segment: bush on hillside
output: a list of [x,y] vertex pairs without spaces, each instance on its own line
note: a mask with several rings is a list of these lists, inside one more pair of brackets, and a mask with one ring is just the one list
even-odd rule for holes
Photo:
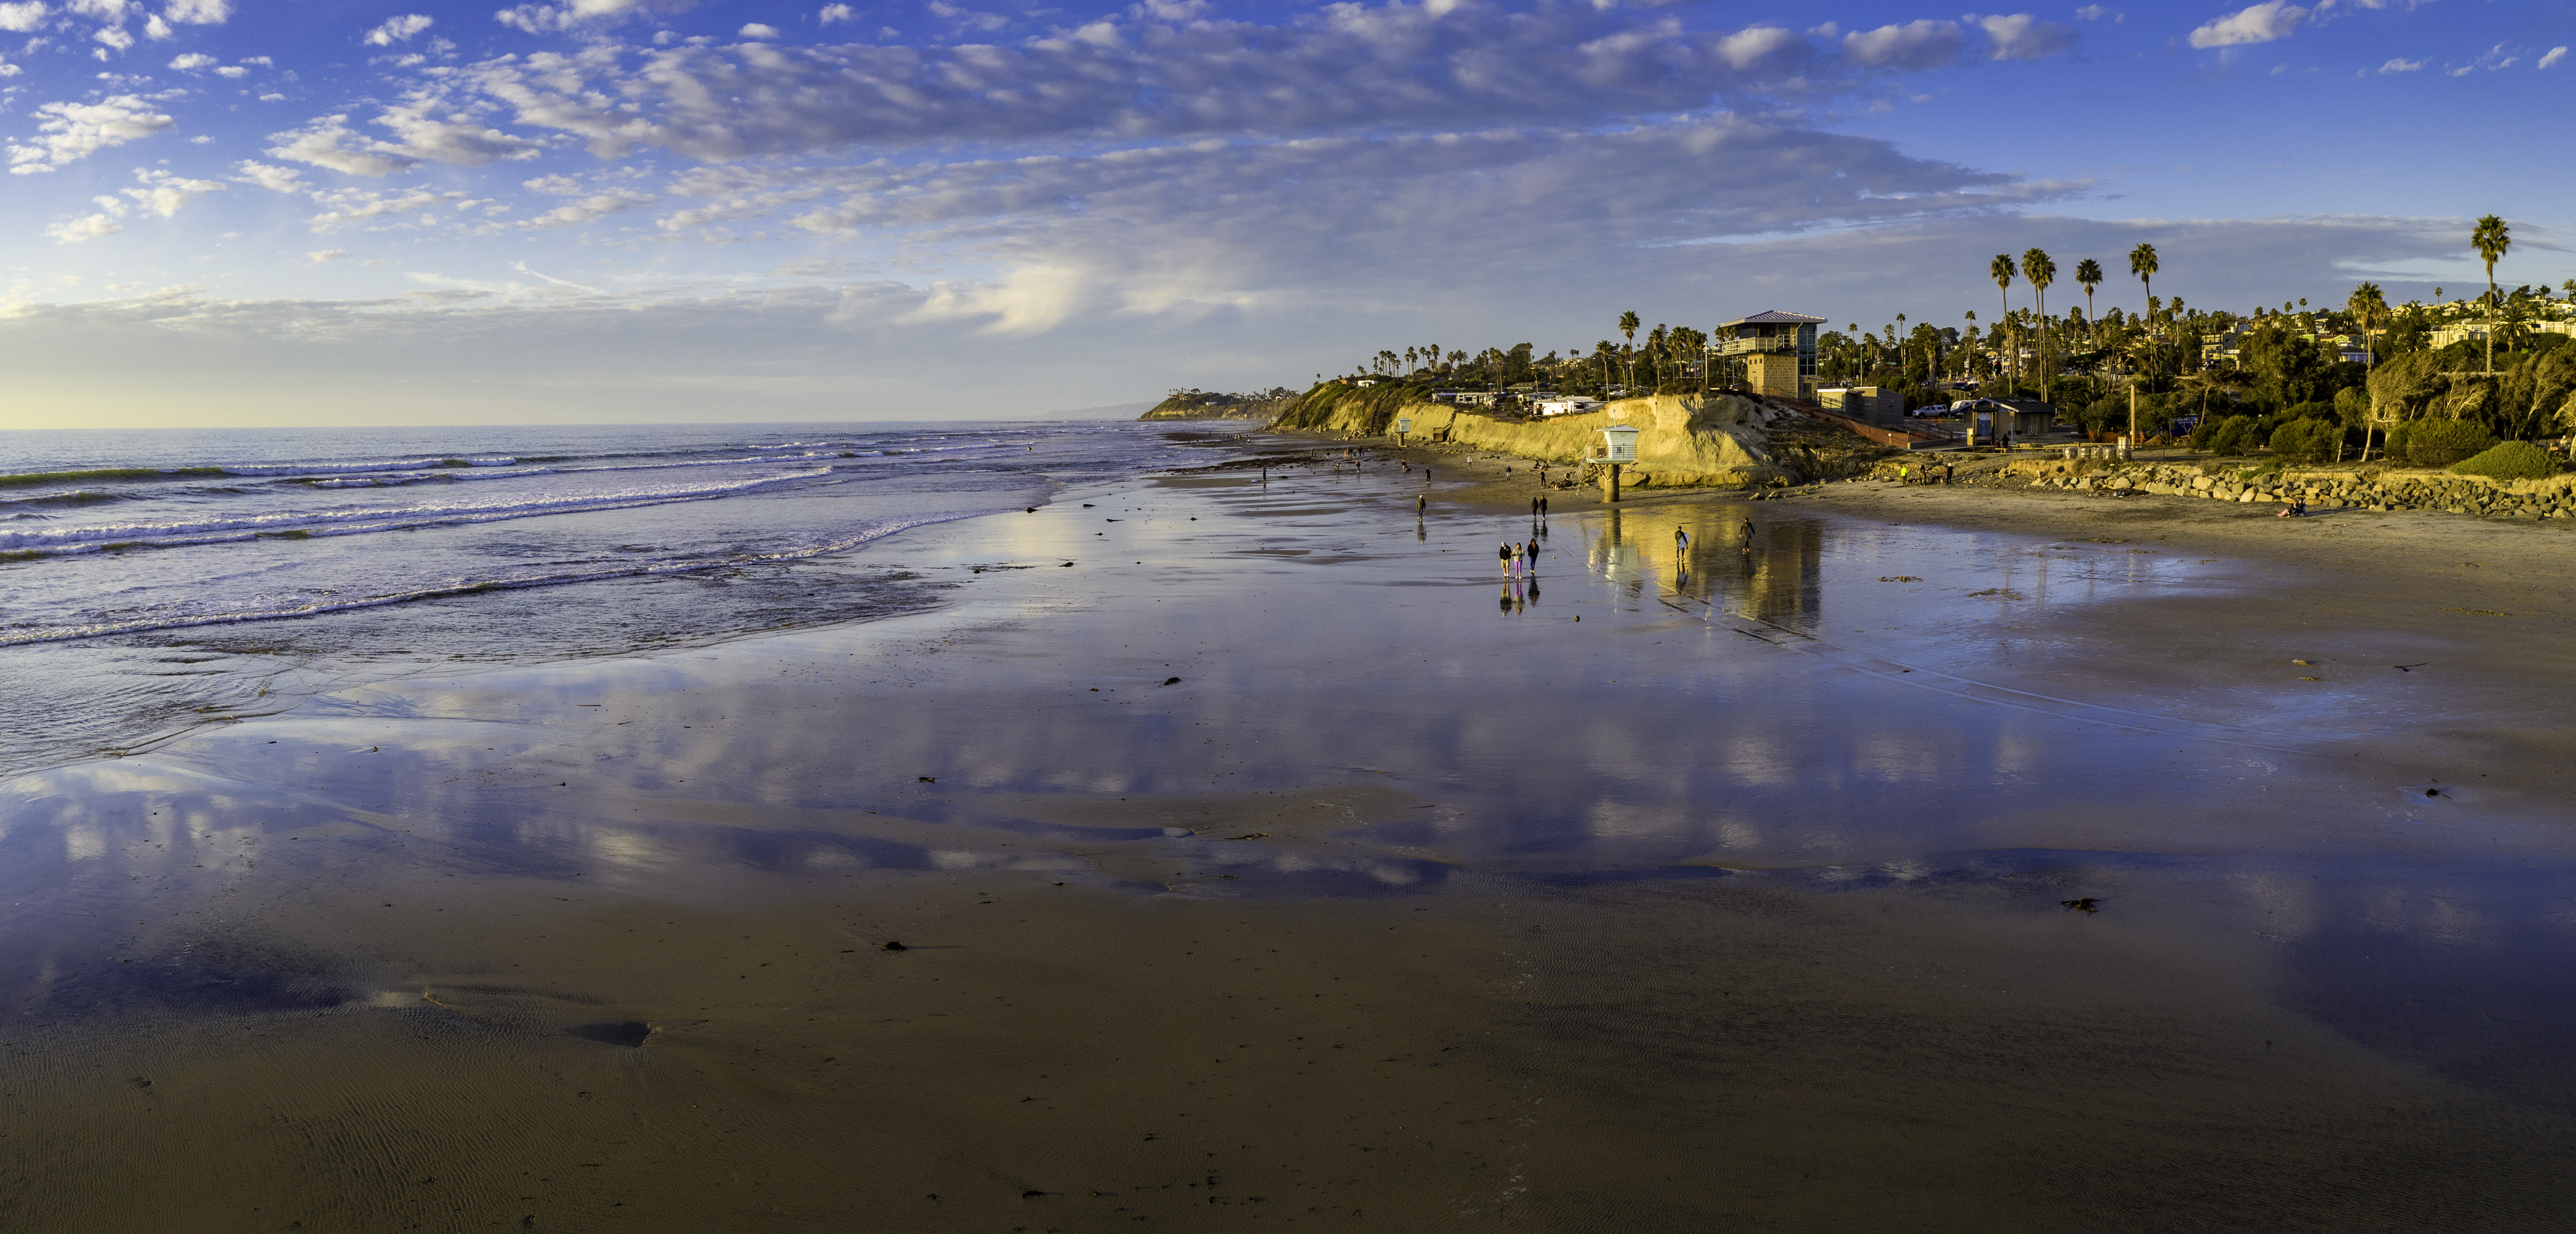
[[2449,468],[2455,473],[2488,477],[2501,480],[2532,479],[2555,475],[2560,470],[2557,460],[2547,452],[2529,443],[2515,441],[2501,443]]
[[2192,434],[2192,448],[2220,455],[2241,455],[2254,446],[2261,444],[2261,439],[2255,436],[2255,418],[2239,415],[2216,421],[2205,420]]
[[2332,457],[2342,435],[2341,426],[2323,419],[2304,418],[2287,421],[2274,430],[2267,444],[2272,452],[2283,459],[2304,462],[2322,461]]
[[2421,419],[2401,424],[2391,433],[2390,452],[2392,456],[2401,454],[2416,465],[2443,467],[2474,457],[2496,444],[2496,439],[2483,427],[2472,422],[2444,419]]

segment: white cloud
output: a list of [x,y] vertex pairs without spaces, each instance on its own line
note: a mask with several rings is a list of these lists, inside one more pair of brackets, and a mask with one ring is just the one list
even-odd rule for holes
[[614,190],[568,204],[518,224],[524,228],[546,228],[576,225],[589,222],[608,215],[632,210],[652,203],[656,198],[651,194],[628,190]]
[[2539,59],[2535,67],[2542,70],[2551,68],[2564,61],[2567,57],[2569,49],[2563,45],[2554,47]]
[[461,166],[482,166],[495,161],[514,161],[534,158],[543,152],[540,144],[470,120],[465,114],[447,109],[442,98],[423,94],[386,109],[373,123],[390,128],[398,140],[395,144],[374,143],[375,150]]
[[445,108],[435,95],[419,95],[388,107],[372,123],[390,128],[397,141],[376,140],[349,126],[346,114],[320,117],[299,129],[270,135],[270,140],[279,143],[266,151],[273,157],[324,167],[344,174],[380,177],[408,170],[425,160],[464,166],[482,166],[492,162],[532,158],[542,153],[542,145],[463,118],[464,113]]
[[2074,10],[2074,16],[2081,20],[2098,21],[2108,17],[2116,21],[2124,20],[2124,14],[2116,13],[2098,4],[2088,4]]
[[231,0],[170,0],[163,13],[170,21],[185,24],[223,24],[231,14]]
[[338,190],[314,193],[315,200],[327,208],[309,220],[311,229],[315,234],[326,234],[357,223],[463,201],[467,194],[414,189],[390,194],[369,190]]
[[759,23],[750,23],[742,26],[738,32],[738,37],[754,40],[775,40],[781,37],[781,32],[775,27]]
[[534,34],[566,31],[587,24],[611,24],[650,9],[678,10],[691,7],[691,0],[665,0],[659,4],[651,0],[572,0],[564,5],[524,4],[495,13],[495,21]]
[[837,22],[855,23],[858,19],[857,12],[847,3],[836,3],[824,7],[818,13],[818,24],[827,25]]
[[346,259],[352,255],[347,249],[332,248],[308,252],[305,256],[308,263],[314,265],[320,265],[335,261]]
[[122,232],[123,226],[111,213],[97,213],[49,226],[45,233],[59,244],[79,243]]
[[142,209],[165,218],[174,217],[188,202],[206,194],[225,190],[227,186],[218,181],[181,178],[165,170],[145,169],[137,172],[143,187],[120,190],[124,195],[140,204]]
[[2392,58],[2379,67],[2377,74],[2384,75],[2417,71],[2424,67],[2424,61],[2420,60],[2411,61],[2401,58]]
[[107,22],[121,22],[127,19],[130,12],[140,10],[140,5],[127,0],[67,0],[65,11],[71,14]]
[[1869,31],[1854,31],[1841,38],[1843,58],[1855,64],[1913,69],[1930,68],[1956,60],[1964,41],[1963,29],[1953,21],[1919,20],[1905,25],[1886,25]]
[[166,171],[146,168],[136,171],[141,187],[120,190],[122,197],[101,195],[92,199],[102,212],[53,224],[45,232],[59,244],[80,243],[123,232],[122,220],[132,212],[126,200],[134,201],[144,213],[171,218],[190,201],[209,192],[223,191],[226,186],[217,181],[184,179]]
[[175,32],[167,21],[158,14],[147,17],[145,31],[147,37],[154,40],[167,40],[175,37]]
[[21,33],[29,33],[37,30],[49,12],[48,6],[40,0],[10,0],[0,3],[0,30]]
[[215,70],[218,75],[228,79],[237,79],[247,76],[250,70],[240,65],[229,65],[220,67]]
[[434,18],[418,14],[407,14],[390,18],[367,32],[362,40],[367,44],[374,46],[389,46],[398,41],[408,42],[412,37],[434,26]]
[[185,53],[170,61],[168,67],[175,70],[194,71],[218,64],[217,57],[201,53]]
[[120,27],[107,27],[96,31],[92,36],[93,40],[120,52],[131,48],[136,41],[135,37]]
[[281,143],[268,149],[270,156],[322,167],[352,175],[380,177],[409,169],[421,160],[381,148],[384,143],[374,143],[346,124],[346,114],[316,118],[302,129],[269,135],[271,141]]
[[1728,66],[1739,70],[1750,69],[1796,55],[1806,49],[1806,44],[1793,32],[1779,27],[1755,26],[1718,39],[1714,47],[1716,59]]
[[[997,31],[1010,24],[1010,18],[1000,14],[982,12],[947,4],[940,0],[930,0],[926,7],[932,14],[956,23],[960,28],[988,32]],[[1157,10],[1180,7],[1186,13],[1192,12],[1182,5],[1168,5],[1157,0],[1148,0],[1144,7],[1150,16],[1160,18],[1168,15]],[[1424,11],[1435,18],[1444,14],[1450,6],[1442,0],[1427,0]]]
[[2283,0],[2267,0],[2211,21],[2191,31],[2189,45],[2198,49],[2266,43],[2289,37],[2311,11]]
[[302,179],[302,173],[295,169],[247,161],[238,163],[236,180],[276,192],[295,194],[305,192],[309,187]]
[[[673,232],[796,210],[788,225],[822,236],[865,239],[950,263],[964,257],[999,274],[935,287],[910,319],[968,320],[999,332],[1030,333],[1120,312],[1174,316],[1339,295],[1336,286],[1367,286],[1387,295],[1409,280],[1456,280],[1484,248],[1566,255],[1524,275],[1552,281],[1674,277],[1699,263],[1692,245],[1708,236],[1806,230],[1844,221],[1912,219],[2042,200],[2065,190],[1903,157],[1885,142],[1732,119],[1667,123],[1607,134],[1588,129],[1246,142],[1189,141],[1082,157],[1052,155],[937,165],[882,163],[807,169],[751,164],[693,169],[674,179],[674,191],[707,203],[661,220]],[[1294,199],[1245,195],[1240,185],[1296,183]],[[1618,195],[1573,194],[1570,185],[1620,183]],[[1718,187],[1703,174],[1713,164],[1737,170]]]
[[8,151],[13,175],[49,171],[101,150],[144,138],[170,127],[175,121],[134,95],[108,96],[95,103],[59,102],[44,104],[35,109],[40,136],[30,145],[11,144]]
[[2038,59],[2063,53],[2072,47],[2077,34],[2071,28],[2038,19],[2028,14],[1990,15],[1975,19],[1988,36],[1991,58],[1998,60],[2017,60]]
[[[1204,20],[1174,27],[1122,16],[1017,42],[950,46],[681,45],[646,49],[604,44],[470,65],[444,81],[510,107],[517,124],[574,135],[604,159],[656,145],[693,159],[724,160],[863,147],[894,150],[926,143],[1104,136],[1121,140],[1187,134],[1322,132],[1551,123],[1810,99],[1840,87],[1840,76],[1797,31],[1766,25],[1726,33],[1689,31],[1665,15],[1573,4],[1515,11],[1469,3],[1437,17],[1415,3],[1330,4],[1311,19],[1276,25]],[[2036,54],[2060,28],[2039,23],[2009,35],[1998,54]]]

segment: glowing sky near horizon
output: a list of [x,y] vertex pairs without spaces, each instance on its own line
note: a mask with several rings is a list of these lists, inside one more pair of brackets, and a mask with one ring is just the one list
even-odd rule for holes
[[2069,7],[1963,14],[1882,2],[1788,10],[1719,3],[1150,3],[1119,7],[576,0],[509,7],[252,0],[0,1],[0,135],[10,170],[0,202],[0,341],[12,369],[0,427],[625,420],[769,420],[1012,415],[1156,399],[1166,387],[1295,385],[1390,345],[1589,347],[1622,309],[1695,326],[1774,306],[1867,325],[1995,312],[1986,259],[2039,244],[2059,260],[2053,306],[2080,301],[2070,271],[2088,255],[2113,272],[2096,307],[2139,303],[2123,254],[2144,239],[2164,255],[2155,290],[2209,308],[2340,298],[2367,277],[2401,301],[2478,281],[2466,220],[2499,212],[2519,237],[2498,278],[2554,284],[2576,273],[2561,242],[2571,189],[2563,130],[2576,20],[2565,6],[2450,0]]

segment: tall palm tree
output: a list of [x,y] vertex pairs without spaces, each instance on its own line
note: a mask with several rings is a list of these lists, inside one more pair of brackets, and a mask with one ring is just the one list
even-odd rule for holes
[[1619,329],[1631,349],[1628,365],[1628,382],[1632,387],[1635,383],[1635,368],[1633,354],[1633,345],[1636,333],[1642,322],[1636,311],[1630,310],[1622,313],[1618,322]]
[[2086,316],[2088,323],[2088,341],[2098,337],[2098,326],[2094,306],[2094,294],[2099,284],[2104,281],[2104,273],[2098,262],[2089,257],[2079,262],[2074,275],[2075,281],[2082,286],[2087,299]]
[[2040,360],[2043,402],[2050,396],[2050,367],[2048,319],[2045,309],[2045,291],[2053,282],[2056,268],[2050,256],[2036,246],[2025,251],[2021,262],[2023,277],[2033,290],[2035,301],[2035,313],[2041,334],[2041,351]]
[[2479,218],[2473,230],[2471,242],[2483,261],[2489,286],[2489,318],[2486,332],[2486,369],[2491,376],[2494,372],[2492,359],[2497,293],[2493,272],[2495,264],[2506,254],[2512,244],[2506,221],[2492,214]]
[[2347,311],[2363,330],[2366,346],[2371,352],[2375,363],[2375,347],[2373,331],[2378,323],[2386,317],[2388,310],[2383,292],[2374,282],[2364,282],[2356,287],[2347,300]]
[[[2152,244],[2142,242],[2133,248],[2129,255],[2129,263],[2133,276],[2140,277],[2150,304],[2148,326],[2151,331],[2154,324],[2152,278],[2160,269],[2157,252]],[[2151,366],[2153,361],[2153,344],[2151,333],[2149,339],[2149,358]]]
[[[1990,263],[1989,273],[1999,290],[1999,298],[2002,302],[2004,315],[2007,320],[2010,315],[2008,288],[2018,272],[2013,258],[2007,254],[1997,254]],[[2019,375],[2018,354],[2012,357],[2012,383],[2017,386]]]
[[1975,351],[1978,332],[1975,324],[1977,319],[1975,312],[1971,309],[1965,312],[1966,325],[1962,337],[1965,353],[1965,362],[1968,368],[1968,375],[1973,379]]

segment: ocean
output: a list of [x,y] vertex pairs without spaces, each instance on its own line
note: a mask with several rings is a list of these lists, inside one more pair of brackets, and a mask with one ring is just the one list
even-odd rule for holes
[[1112,421],[0,433],[0,777],[77,759],[135,752],[204,726],[283,710],[312,693],[429,667],[602,656],[921,610],[954,584],[850,552],[913,527],[1044,504],[1071,486],[1107,483],[1182,461],[1222,436],[1202,428]]

